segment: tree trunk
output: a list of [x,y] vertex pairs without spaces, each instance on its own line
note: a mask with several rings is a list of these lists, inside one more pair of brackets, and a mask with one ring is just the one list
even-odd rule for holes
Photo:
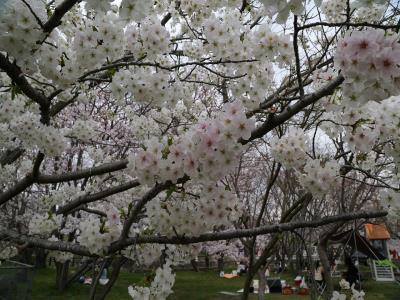
[[222,255],[218,258],[217,262],[218,266],[218,272],[224,271],[224,256]]
[[252,280],[257,273],[258,270],[264,265],[265,265],[267,260],[270,256],[272,251],[275,247],[280,238],[279,239],[279,234],[274,234],[271,240],[268,244],[264,249],[261,255],[258,259],[253,265],[252,260],[251,258],[250,262],[249,267],[245,282],[244,289],[242,296],[242,300],[247,300],[249,295]]
[[101,265],[97,274],[96,275],[94,271],[93,278],[89,298],[91,300],[95,300],[96,292],[99,286],[99,280],[101,277],[103,271],[107,266],[112,259],[113,258],[106,258]]
[[119,275],[120,271],[120,270],[123,265],[127,260],[125,257],[119,257],[114,263],[113,265],[112,272],[110,276],[109,281],[101,291],[99,295],[96,298],[96,300],[104,300],[107,295],[110,291],[117,279]]
[[323,272],[324,279],[326,286],[325,290],[326,294],[326,299],[330,299],[332,295],[333,291],[333,284],[331,274],[330,265],[328,256],[327,251],[327,242],[323,240],[318,244],[317,249],[319,255],[320,261],[322,265],[324,273]]
[[205,266],[208,271],[210,267],[210,260],[208,254],[206,254],[205,257]]
[[67,284],[68,280],[69,267],[70,261],[66,261],[68,262],[62,263],[56,262],[56,286],[59,291],[63,291],[65,288]]
[[79,279],[79,277],[85,274],[91,267],[92,262],[93,261],[89,260],[83,264],[67,281],[65,287],[67,287],[72,283],[78,279]]
[[258,271],[259,284],[258,295],[258,299],[260,300],[264,300],[265,298],[266,279],[265,274],[266,266],[262,266]]
[[35,260],[35,268],[37,269],[41,269],[46,268],[46,264],[47,254],[45,250],[40,248],[36,249],[35,250],[35,255],[36,253]]

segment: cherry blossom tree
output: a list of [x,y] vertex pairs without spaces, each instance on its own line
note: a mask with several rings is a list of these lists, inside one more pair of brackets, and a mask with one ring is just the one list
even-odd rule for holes
[[[400,145],[400,81],[399,9],[393,1],[343,0],[306,1],[298,0],[208,0],[160,0],[156,1],[64,0],[7,0],[0,5],[0,254],[4,259],[28,248],[45,249],[64,269],[75,254],[114,266],[111,280],[101,292],[97,290],[96,279],[90,295],[90,299],[104,299],[118,276],[121,267],[128,258],[142,265],[149,265],[163,257],[150,286],[130,286],[128,290],[133,299],[164,299],[172,292],[175,278],[173,265],[196,256],[204,242],[244,239],[250,248],[250,268],[243,296],[246,300],[251,280],[275,248],[281,233],[304,228],[315,228],[334,223],[342,225],[351,220],[397,215],[400,206],[399,181]],[[375,188],[366,200],[379,200],[379,206],[367,210],[364,200],[351,202],[346,190],[352,181]],[[262,249],[259,257],[254,256],[260,240]],[[293,183],[285,185],[284,175],[289,175]],[[322,213],[316,208],[320,203],[325,208]]]

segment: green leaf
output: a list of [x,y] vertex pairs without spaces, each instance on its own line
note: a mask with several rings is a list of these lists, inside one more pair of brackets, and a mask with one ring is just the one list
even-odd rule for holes
[[173,143],[173,138],[174,137],[170,136],[168,138],[167,144],[168,142],[168,146],[171,146]]
[[376,265],[381,266],[392,267],[397,269],[398,267],[397,265],[390,260],[388,259],[384,259],[386,260],[378,260],[376,261]]
[[162,157],[163,159],[167,159],[170,152],[169,147],[170,146],[166,146],[161,152],[162,152]]
[[106,74],[107,77],[111,79],[112,79],[116,72],[117,71],[116,68],[109,68],[111,69],[107,69]]
[[23,93],[22,92],[18,85],[17,85],[14,83],[12,83],[11,86],[11,98],[14,99],[16,99],[14,98],[18,95]]
[[356,161],[359,162],[361,162],[366,161],[367,157],[367,154],[365,153],[358,153],[356,157]]
[[61,67],[64,67],[65,65],[64,55],[62,55],[59,62]]
[[172,185],[167,191],[167,195],[166,199],[170,198],[172,194],[176,191],[176,185]]

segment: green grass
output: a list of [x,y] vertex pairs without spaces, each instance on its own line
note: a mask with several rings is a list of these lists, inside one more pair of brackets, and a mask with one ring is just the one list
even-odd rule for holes
[[[217,273],[212,271],[206,272],[178,271],[176,282],[174,288],[176,300],[209,300],[230,299],[223,296],[219,296],[217,292],[224,291],[234,292],[243,287],[244,278],[227,279],[219,278]],[[65,291],[61,293],[55,288],[55,274],[54,270],[50,268],[36,271],[33,283],[33,293],[32,300],[87,300],[90,287],[79,283],[74,283]],[[393,283],[382,283],[369,280],[363,283],[363,288],[366,292],[367,296],[365,300],[400,300],[400,285]],[[131,300],[127,292],[128,285],[143,281],[143,274],[135,273],[122,272],[112,290],[106,300]],[[296,295],[286,296],[274,294],[268,294],[265,299],[276,300],[282,300],[286,299],[291,300],[308,299],[309,297]],[[291,276],[286,275],[282,277],[292,283],[289,279]],[[250,299],[257,299],[254,295]]]

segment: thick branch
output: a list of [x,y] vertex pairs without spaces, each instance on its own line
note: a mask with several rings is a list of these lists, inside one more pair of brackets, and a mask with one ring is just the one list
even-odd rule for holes
[[80,0],[65,0],[60,4],[56,7],[53,14],[43,26],[43,31],[47,33],[51,33],[55,28],[61,24],[61,20],[66,13],[70,10],[71,10],[74,5],[82,1]]
[[[86,178],[112,172],[118,171],[126,168],[129,161],[125,160],[115,162],[111,163],[106,163],[99,166],[86,169],[78,171],[72,172],[56,175],[40,175],[34,176],[34,174],[29,174],[20,181],[10,188],[4,192],[0,193],[0,205],[2,205],[13,197],[17,195],[22,192],[31,185],[35,183],[44,184],[65,182],[75,180]],[[96,200],[90,201],[87,202],[92,202]]]
[[356,212],[322,218],[311,221],[300,221],[276,224],[274,225],[268,225],[250,229],[229,230],[216,233],[208,233],[202,234],[196,237],[173,237],[169,238],[164,236],[146,236],[126,239],[123,245],[125,246],[130,245],[135,243],[140,244],[147,243],[170,244],[187,244],[211,241],[225,240],[237,238],[241,238],[267,234],[272,233],[292,231],[292,230],[300,228],[314,228],[342,221],[348,221],[365,218],[375,218],[387,216],[387,211],[380,211],[372,212],[362,211],[360,212]]
[[[325,225],[342,221],[348,221],[365,218],[375,218],[387,216],[387,211],[377,211],[375,212],[360,212],[350,213],[328,217],[311,221],[282,223],[281,224],[271,225],[250,229],[231,230],[215,233],[208,233],[200,235],[196,237],[174,237],[170,238],[163,236],[146,236],[133,238],[129,238],[120,243],[113,244],[109,249],[109,253],[113,253],[133,244],[157,243],[158,244],[187,244],[211,241],[224,240],[247,237],[272,233],[291,231],[300,228],[314,228]],[[55,242],[19,234],[8,230],[0,231],[0,240],[6,239],[12,242],[21,243],[27,243],[31,246],[52,250],[56,250],[70,252],[78,255],[87,256],[96,256],[88,251],[85,247],[79,245],[61,241]]]
[[11,198],[16,196],[21,193],[27,188],[34,182],[34,178],[30,173],[29,175],[25,177],[13,186],[7,190],[1,193],[0,194],[0,206],[7,202]]
[[25,151],[24,149],[20,148],[17,148],[13,149],[8,149],[3,153],[0,156],[0,165],[3,166],[9,164],[11,164],[17,160]]
[[323,97],[332,94],[333,92],[344,80],[343,76],[339,75],[336,79],[333,80],[328,84],[319,90],[315,92],[305,96],[304,99],[299,101],[292,105],[286,107],[284,111],[276,115],[272,115],[260,126],[253,131],[249,140],[241,140],[241,144],[247,144],[248,142],[261,137],[279,125],[283,124],[285,122],[303,109],[311,104],[316,102]]
[[128,161],[126,160],[123,160],[114,162],[102,164],[102,165],[82,170],[78,171],[72,172],[56,175],[39,175],[36,181],[38,183],[44,184],[47,183],[57,183],[64,182],[86,178],[103,174],[122,170],[127,167]]
[[[154,187],[147,192],[136,204],[133,208],[131,212],[130,210],[129,216],[124,225],[123,230],[121,234],[121,238],[119,242],[117,243],[121,243],[126,237],[127,239],[131,226],[146,204],[154,198],[161,192],[173,186],[173,184],[171,181],[167,181],[167,182],[160,184],[157,183]],[[183,183],[189,180],[189,176],[184,176],[183,178],[179,179],[177,183]]]
[[23,73],[19,67],[15,64],[11,63],[4,55],[0,53],[0,69],[6,72],[8,76],[12,79],[13,82],[18,85],[18,86],[24,94],[32,100],[37,103],[43,108],[48,108],[48,100],[45,95],[44,95],[31,86],[25,77]]
[[134,180],[129,182],[95,193],[81,196],[61,207],[57,210],[57,214],[65,214],[75,209],[82,205],[97,201],[118,193],[120,193],[135,187],[139,186],[141,184],[136,180]]
[[27,244],[32,247],[36,247],[51,250],[55,250],[73,253],[74,254],[91,257],[90,256],[94,257],[97,256],[88,251],[88,249],[80,245],[62,241],[49,241],[45,239],[23,235],[13,231],[9,230],[5,231],[0,231],[0,240],[5,240],[16,243]]

